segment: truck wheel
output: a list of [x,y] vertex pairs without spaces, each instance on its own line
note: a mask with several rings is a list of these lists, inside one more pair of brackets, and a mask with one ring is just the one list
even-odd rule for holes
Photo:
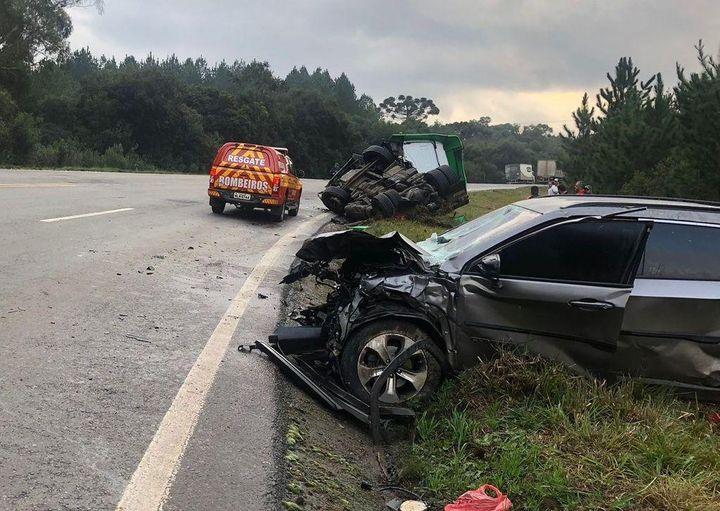
[[320,197],[324,205],[331,211],[337,214],[343,214],[345,206],[350,202],[351,197],[349,191],[341,187],[335,186],[328,186],[321,192]]
[[455,188],[461,181],[460,177],[454,172],[452,168],[447,165],[443,165],[438,168],[446,177],[451,188]]
[[216,198],[210,198],[209,204],[210,204],[213,213],[216,214],[223,214],[226,204],[226,202]]
[[395,158],[391,151],[390,151],[384,147],[377,145],[372,145],[363,151],[362,155],[365,162],[366,163],[376,162],[379,161],[387,165],[393,162]]
[[396,211],[396,207],[393,201],[385,192],[381,192],[372,199],[373,209],[377,212],[382,216],[388,218],[394,216]]
[[401,195],[397,190],[393,189],[389,189],[382,192],[391,199],[396,209],[398,208],[402,200],[402,196]]
[[424,330],[413,323],[394,320],[381,320],[362,327],[351,335],[343,347],[340,358],[340,367],[342,378],[354,395],[365,402],[369,402],[370,390],[384,368],[400,353],[409,346],[421,341],[431,341],[427,347],[419,350],[388,379],[384,391],[380,396],[380,401],[386,403],[403,403],[411,399],[424,400],[438,390],[445,376],[447,365],[445,356]]
[[271,214],[276,222],[281,222],[285,219],[286,205],[284,204],[279,206],[271,208]]
[[446,196],[450,190],[450,184],[447,179],[445,175],[442,171],[438,169],[434,169],[425,174],[425,178],[428,183],[437,191],[440,196]]

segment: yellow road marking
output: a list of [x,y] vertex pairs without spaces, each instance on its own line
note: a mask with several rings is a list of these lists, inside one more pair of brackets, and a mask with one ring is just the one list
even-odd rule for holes
[[280,255],[287,252],[290,245],[311,234],[327,219],[327,214],[322,214],[305,222],[292,231],[284,235],[266,252],[247,278],[213,332],[181,386],[125,490],[115,511],[156,511],[163,508],[186,448],[194,430],[222,360],[247,307],[257,294],[257,290]]

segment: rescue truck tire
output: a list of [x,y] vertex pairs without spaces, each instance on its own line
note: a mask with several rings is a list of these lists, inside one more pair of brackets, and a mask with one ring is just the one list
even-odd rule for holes
[[226,202],[216,198],[210,198],[210,205],[213,213],[216,214],[223,214],[226,204]]
[[284,204],[279,206],[271,208],[271,214],[273,218],[276,222],[281,222],[285,219],[286,205]]
[[450,190],[450,184],[447,178],[443,172],[438,169],[434,169],[425,174],[425,178],[428,183],[435,189],[440,196],[444,196],[448,194]]
[[288,215],[294,217],[298,215],[300,207],[300,205],[299,200],[298,202],[293,208],[288,210]]
[[350,202],[351,196],[349,191],[339,186],[328,186],[321,192],[320,197],[322,202],[328,209],[337,214],[342,215],[344,211],[345,206]]
[[377,212],[383,217],[388,218],[394,216],[396,211],[396,206],[392,198],[387,195],[386,192],[381,192],[372,199],[373,209]]
[[386,165],[388,165],[393,162],[395,158],[391,151],[390,151],[384,147],[377,145],[372,145],[363,151],[362,155],[365,162],[368,163],[380,161]]

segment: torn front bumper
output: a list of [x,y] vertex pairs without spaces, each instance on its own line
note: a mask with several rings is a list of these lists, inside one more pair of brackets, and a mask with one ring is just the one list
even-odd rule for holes
[[[254,345],[238,347],[241,352],[256,349],[264,353],[286,374],[297,384],[307,391],[333,411],[344,412],[372,428],[374,433],[379,427],[378,422],[383,419],[413,420],[415,415],[412,410],[403,407],[383,405],[379,401],[379,392],[372,394],[369,404],[359,399],[341,387],[341,383],[332,377],[322,374],[313,366],[317,363],[326,363],[329,355],[326,345],[326,340],[320,327],[297,326],[299,327],[280,327],[269,337],[268,341],[257,341]],[[378,379],[378,390],[384,386],[386,379],[397,369],[390,366]]]

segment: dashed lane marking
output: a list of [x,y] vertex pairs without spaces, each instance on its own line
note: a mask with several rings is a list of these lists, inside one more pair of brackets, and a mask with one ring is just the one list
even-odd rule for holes
[[90,217],[111,214],[133,210],[135,208],[120,208],[122,209],[109,210],[105,211],[88,213],[68,216],[55,218],[46,219],[40,220],[47,223],[80,218]]
[[0,183],[0,189],[13,188],[44,188],[67,187],[73,187],[77,185],[70,183]]

